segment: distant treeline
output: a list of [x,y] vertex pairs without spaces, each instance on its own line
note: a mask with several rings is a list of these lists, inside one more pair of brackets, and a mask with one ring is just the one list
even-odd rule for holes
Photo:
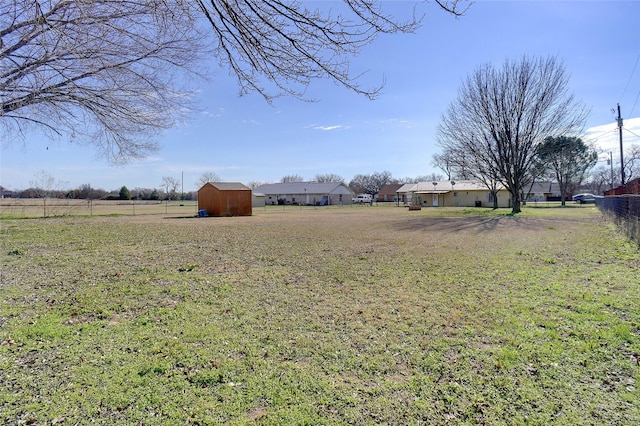
[[120,200],[197,200],[197,192],[193,191],[182,194],[178,192],[173,192],[167,193],[161,190],[146,188],[136,188],[131,190],[123,191],[122,189],[114,191],[108,191],[100,189],[81,187],[81,188],[70,190],[44,190],[37,188],[29,188],[17,191],[3,191],[3,197],[22,198],[45,198],[68,199]]

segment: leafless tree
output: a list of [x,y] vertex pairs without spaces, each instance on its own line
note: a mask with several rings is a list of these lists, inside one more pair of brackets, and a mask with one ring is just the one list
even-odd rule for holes
[[[418,176],[414,178],[414,182],[425,182],[432,181],[430,182],[437,181],[441,181],[445,180],[445,176],[439,173],[438,173],[433,172],[425,175]],[[451,179],[446,179],[449,180]]]
[[[416,16],[406,22],[399,22],[384,13],[378,0],[344,0],[345,10],[335,14],[329,9],[309,9],[306,2],[287,0],[3,0],[0,5],[0,124],[7,134],[23,134],[30,127],[44,130],[48,135],[94,144],[107,159],[116,162],[144,156],[157,148],[152,137],[159,131],[170,127],[185,116],[191,99],[183,71],[198,75],[205,58],[214,58],[237,78],[241,93],[258,92],[268,100],[286,93],[303,98],[308,84],[314,79],[327,78],[370,98],[377,96],[380,87],[362,88],[360,74],[351,70],[349,60],[379,35],[414,31],[421,22]],[[459,16],[467,9],[456,0],[435,0],[440,7]]]
[[41,170],[34,175],[34,180],[29,182],[31,185],[37,198],[42,198],[51,197],[65,189],[68,184],[67,182],[58,180],[45,170]]
[[601,194],[605,191],[614,187],[612,180],[612,175],[610,167],[600,166],[591,170],[588,175],[585,182],[584,186],[587,191],[594,194]]
[[385,171],[381,172],[376,172],[370,175],[359,174],[353,177],[348,186],[356,193],[361,193],[374,195],[379,192],[382,187],[390,183],[395,182],[390,171]]
[[280,182],[283,183],[302,182],[304,181],[304,177],[294,174],[292,175],[286,175],[281,178]]
[[319,182],[331,182],[344,183],[345,179],[341,176],[336,174],[330,173],[326,173],[328,174],[316,174],[314,178],[314,181]]
[[265,184],[267,184],[270,182],[254,181],[249,181],[246,185],[251,189],[253,190],[254,189]]
[[440,166],[447,169],[451,173],[449,180],[461,179],[462,180],[469,180],[474,179],[482,183],[489,191],[492,197],[494,210],[498,208],[498,192],[500,184],[500,180],[495,169],[490,168],[488,160],[481,155],[475,156],[469,155],[462,147],[448,141],[442,141],[443,153],[439,155],[434,155],[434,163],[440,161],[445,162]]
[[500,70],[489,64],[480,67],[467,77],[460,90],[457,98],[442,117],[438,130],[438,142],[445,147],[453,147],[473,158],[473,164],[485,166],[488,173],[497,177],[510,193],[513,214],[521,211],[523,189],[529,177],[537,146],[545,137],[566,134],[579,134],[583,127],[587,112],[584,108],[568,91],[568,78],[561,63],[556,58],[536,59],[524,57],[517,61],[506,61]]
[[69,197],[77,199],[99,199],[106,196],[107,192],[104,190],[99,188],[95,188],[91,187],[89,183],[81,185],[77,188],[69,192]]
[[162,179],[162,186],[165,190],[166,199],[170,199],[175,196],[177,190],[180,185],[180,180],[169,176],[163,176]]
[[469,169],[472,167],[471,160],[465,152],[452,144],[442,143],[443,152],[434,154],[432,158],[432,165],[442,170],[446,175],[448,180],[456,179],[463,180],[473,179],[476,175]]
[[206,172],[201,175],[196,183],[196,186],[201,187],[207,183],[212,182],[220,182],[221,180],[220,176],[214,172]]
[[455,164],[453,159],[451,157],[451,152],[445,150],[445,151],[441,153],[437,153],[433,155],[431,165],[436,167],[443,171],[446,175],[447,179],[451,179],[455,177],[454,172],[455,174],[454,168]]
[[626,148],[624,157],[625,183],[636,178],[636,177],[640,176],[640,144],[633,144]]
[[414,177],[406,177],[398,179],[393,179],[396,183],[403,184],[408,184],[431,181],[442,181],[446,178],[441,174],[433,172],[426,175],[421,175]]

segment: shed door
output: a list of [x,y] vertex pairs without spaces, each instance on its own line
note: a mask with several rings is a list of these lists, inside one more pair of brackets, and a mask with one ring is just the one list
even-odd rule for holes
[[432,206],[434,207],[438,207],[439,205],[439,199],[438,194],[433,194],[432,197]]

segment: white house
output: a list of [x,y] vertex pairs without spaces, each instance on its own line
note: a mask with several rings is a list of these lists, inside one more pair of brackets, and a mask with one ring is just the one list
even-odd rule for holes
[[355,195],[351,189],[343,183],[333,182],[291,182],[287,183],[278,183],[262,185],[254,189],[254,193],[264,193],[266,205],[334,205],[351,204],[352,198]]
[[[528,202],[559,201],[561,200],[560,184],[556,182],[537,182],[531,185],[527,185],[524,189],[525,199]],[[573,194],[570,193],[566,194],[566,201],[571,201]]]

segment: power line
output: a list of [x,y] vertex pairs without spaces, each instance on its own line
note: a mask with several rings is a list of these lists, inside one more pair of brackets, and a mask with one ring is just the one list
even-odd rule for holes
[[639,138],[640,138],[640,135],[637,134],[630,130],[626,128],[624,128],[625,131],[632,134],[633,135]]
[[631,109],[630,115],[628,116],[632,117],[634,111],[640,97],[640,89],[637,94],[635,100]]
[[598,135],[587,140],[586,141],[591,143],[595,143],[596,142],[601,138],[611,133],[618,131],[618,129],[616,128],[612,128],[612,129]]
[[638,54],[634,65],[628,80],[626,84],[622,94],[619,99],[622,100],[622,99],[626,93],[627,90],[630,84],[634,74],[639,61],[640,61],[640,54]]

